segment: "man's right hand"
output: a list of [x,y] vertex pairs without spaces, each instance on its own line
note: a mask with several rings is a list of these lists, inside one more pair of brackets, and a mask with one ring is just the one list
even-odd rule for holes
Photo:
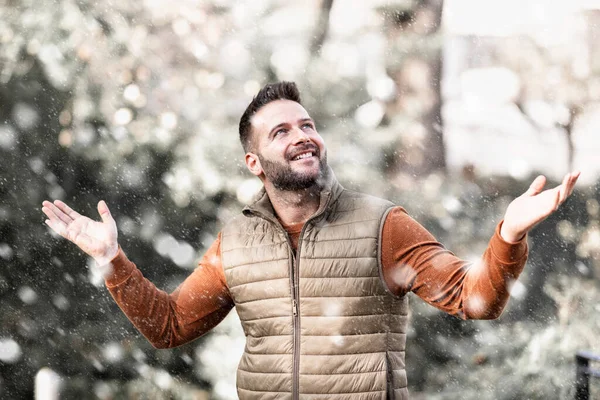
[[54,203],[44,200],[42,210],[48,218],[45,222],[50,228],[63,237],[74,243],[97,262],[101,267],[107,264],[118,254],[117,229],[116,224],[105,202],[101,200],[98,204],[98,211],[103,222],[98,222],[81,215],[72,209],[66,204],[59,200],[55,200]]

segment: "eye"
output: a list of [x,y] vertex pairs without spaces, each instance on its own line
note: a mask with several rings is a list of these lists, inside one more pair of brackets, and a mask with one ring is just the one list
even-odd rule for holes
[[314,129],[314,127],[312,123],[308,123],[308,122],[304,124],[303,123],[302,128],[305,128]]
[[287,132],[287,131],[288,130],[283,128],[278,130],[273,133],[273,137],[276,137]]

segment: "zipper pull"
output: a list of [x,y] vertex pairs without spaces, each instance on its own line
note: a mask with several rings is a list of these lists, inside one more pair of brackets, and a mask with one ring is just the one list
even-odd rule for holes
[[296,316],[298,315],[297,303],[296,300],[294,300],[292,301],[293,309],[293,315]]

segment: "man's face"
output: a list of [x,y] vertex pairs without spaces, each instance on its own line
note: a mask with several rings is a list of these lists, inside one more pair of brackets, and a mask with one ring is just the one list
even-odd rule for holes
[[292,191],[305,189],[318,185],[325,172],[327,164],[326,149],[322,138],[315,129],[314,122],[303,107],[294,101],[286,100],[276,100],[261,108],[251,119],[253,148],[256,153],[247,153],[246,162],[251,172],[272,183],[274,187],[280,190]]

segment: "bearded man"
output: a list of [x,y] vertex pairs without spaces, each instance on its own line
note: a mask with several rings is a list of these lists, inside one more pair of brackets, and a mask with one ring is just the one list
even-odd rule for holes
[[404,209],[388,201],[342,188],[328,165],[326,147],[307,111],[303,108],[295,83],[282,82],[265,86],[252,101],[240,119],[239,130],[247,168],[265,184],[256,201],[225,225],[195,270],[172,294],[166,294],[146,279],[118,245],[116,224],[104,200],[97,204],[102,223],[82,216],[60,201],[42,203],[49,227],[81,248],[100,265],[112,265],[105,282],[112,296],[134,325],[157,348],[175,347],[195,339],[215,327],[235,306],[246,337],[246,346],[236,375],[239,399],[408,399],[408,391],[404,360],[408,308],[407,293],[413,292],[428,303],[448,313],[464,319],[493,319],[501,315],[509,297],[509,286],[520,275],[527,258],[526,232],[557,209],[571,193],[580,172],[568,173],[560,186],[544,191],[545,177],[538,176],[527,191],[508,206],[503,220],[497,226],[479,264],[462,261],[438,243],[430,233],[408,215]]

